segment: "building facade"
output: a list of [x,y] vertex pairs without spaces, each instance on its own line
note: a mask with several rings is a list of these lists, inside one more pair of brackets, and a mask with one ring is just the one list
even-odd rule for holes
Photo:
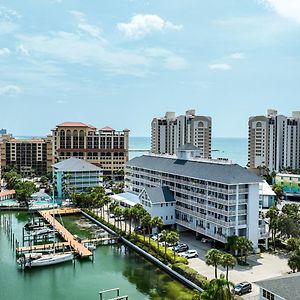
[[44,175],[48,172],[51,172],[52,158],[52,143],[51,136],[44,138],[18,139],[15,138],[10,135],[6,135],[8,136],[3,136],[0,142],[0,160],[1,168],[10,167],[14,167],[18,172],[24,176],[39,175],[37,176]]
[[173,192],[172,193],[168,187],[146,187],[138,194],[130,192],[126,192],[110,196],[113,201],[117,202],[120,206],[125,207],[132,207],[137,204],[141,204],[144,208],[151,216],[151,218],[156,217],[160,217],[165,225],[175,225],[175,207],[176,203]]
[[125,171],[125,191],[139,195],[145,188],[168,187],[173,194],[176,202],[175,213],[175,223],[185,228],[220,242],[226,243],[228,237],[234,235],[245,236],[253,242],[254,248],[257,248],[258,240],[264,237],[264,228],[259,227],[263,224],[259,218],[259,188],[260,178],[240,166],[227,161],[198,159],[188,159],[183,150],[177,157],[165,155],[145,155],[134,158],[127,163]]
[[71,157],[79,158],[96,165],[100,166],[105,176],[112,176],[124,170],[124,166],[128,159],[128,148],[129,130],[117,131],[109,127],[105,127],[99,130],[94,126],[78,122],[66,122],[58,125],[52,130],[53,142],[53,153],[54,162],[58,162]]
[[300,200],[300,175],[298,174],[278,173],[277,174],[275,180],[276,184],[282,187],[283,191],[283,193],[286,199],[296,200]]
[[259,196],[260,200],[259,198],[260,209],[265,208],[263,209],[269,208],[276,204],[276,195],[269,184],[264,180],[260,185]]
[[175,154],[177,149],[187,143],[191,144],[199,148],[200,150],[201,157],[207,158],[211,158],[211,139],[212,121],[210,117],[204,116],[198,116],[195,114],[195,110],[188,110],[185,115],[178,116],[176,117],[174,112],[167,112],[164,117],[153,119],[151,125],[151,152],[155,154]]
[[279,171],[287,168],[296,169],[300,169],[300,112],[298,111],[292,113],[292,117],[287,117],[282,115],[278,115],[276,110],[268,110],[267,115],[265,116],[254,116],[249,118],[248,126],[249,130],[248,143],[248,167],[253,170],[266,169],[270,171]]
[[84,161],[84,160],[72,157],[72,158],[67,159],[53,165],[53,178],[55,178],[55,183],[57,195],[58,198],[64,198],[72,192],[84,192],[88,187],[98,186],[102,185],[103,175],[102,169],[90,163]]

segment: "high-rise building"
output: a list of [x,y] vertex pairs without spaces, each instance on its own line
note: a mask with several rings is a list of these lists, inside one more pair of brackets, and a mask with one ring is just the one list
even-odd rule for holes
[[128,161],[128,148],[129,130],[117,131],[109,127],[105,127],[99,130],[94,126],[78,122],[65,122],[58,125],[52,130],[53,140],[53,157],[55,163],[71,157],[79,158],[101,167],[104,176],[118,175],[124,168],[125,163]]
[[52,170],[51,166],[53,162],[52,159],[52,143],[51,136],[44,138],[18,139],[15,138],[10,135],[5,135],[2,139],[0,143],[0,164],[2,168],[9,167],[13,167],[24,176],[37,175],[43,175]]
[[248,144],[248,168],[255,170],[263,169],[271,171],[277,171],[288,168],[295,169],[300,168],[300,112],[298,111],[292,113],[292,117],[288,117],[283,115],[278,115],[276,110],[268,110],[266,116],[256,116],[250,117],[248,125],[249,129]]
[[0,128],[0,135],[6,135],[7,134],[7,130],[2,128],[1,130]]
[[151,125],[151,152],[157,154],[168,154],[172,155],[176,153],[177,148],[186,144],[191,144],[199,148],[201,157],[207,158],[211,158],[211,135],[212,121],[210,117],[204,116],[195,116],[195,110],[188,110],[185,115],[178,116],[176,117],[174,112],[167,112],[163,118],[153,118]]

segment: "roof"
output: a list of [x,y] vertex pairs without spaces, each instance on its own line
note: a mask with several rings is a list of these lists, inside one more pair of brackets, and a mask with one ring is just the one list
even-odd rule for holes
[[276,196],[275,192],[274,192],[269,184],[264,180],[262,184],[261,182],[259,194],[261,195],[268,196]]
[[3,190],[5,191],[0,191],[0,196],[14,195],[15,194],[15,190]]
[[186,151],[197,150],[199,151],[200,149],[194,145],[190,143],[187,143],[181,146],[176,150],[181,151]]
[[152,204],[153,203],[172,202],[175,201],[173,192],[171,192],[169,188],[164,186],[165,187],[147,187],[144,189],[148,196]]
[[68,159],[67,159],[53,165],[51,166],[54,168],[59,171],[66,172],[73,172],[92,171],[101,171],[101,168],[98,167],[81,159],[80,159],[72,157]]
[[97,128],[91,125],[80,122],[64,122],[62,123],[57,125],[57,127],[88,127],[90,128],[95,129]]
[[108,126],[101,128],[100,131],[116,131],[114,129]]
[[114,200],[120,202],[122,202],[130,206],[134,206],[136,204],[140,204],[140,201],[139,196],[133,193],[129,192],[126,192],[118,194],[109,196]]
[[31,197],[36,198],[51,198],[47,193],[46,194],[44,189],[42,189],[40,190],[39,191],[32,194]]
[[203,180],[227,184],[249,184],[262,182],[262,179],[253,173],[242,167],[237,164],[215,162],[208,160],[184,160],[173,157],[149,155],[144,155],[139,157],[136,157],[127,162],[127,166],[138,167],[150,170],[153,170],[171,174]]
[[282,276],[256,282],[254,283],[256,284],[262,288],[287,300],[300,300],[300,273],[292,273],[294,274],[290,274]]
[[283,173],[279,173],[275,176],[278,177],[276,176],[280,177],[280,176],[284,177],[288,177],[299,178],[300,176],[300,174],[295,174]]

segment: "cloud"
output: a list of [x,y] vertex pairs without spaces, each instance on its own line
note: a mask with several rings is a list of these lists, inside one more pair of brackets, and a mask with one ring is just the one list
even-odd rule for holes
[[138,14],[131,18],[130,22],[126,23],[121,23],[117,24],[118,30],[122,32],[127,38],[132,39],[139,39],[156,32],[161,32],[167,30],[178,30],[182,29],[182,25],[176,25],[169,21],[166,21],[157,15],[145,14],[146,15]]
[[10,55],[10,50],[7,48],[0,48],[0,58],[2,56],[6,56]]
[[14,22],[18,19],[21,18],[21,15],[16,11],[3,6],[0,6],[0,34],[7,34],[12,32],[16,30],[17,26],[18,25]]
[[144,50],[144,54],[148,57],[162,60],[164,68],[171,70],[183,70],[188,68],[189,64],[187,60],[183,57],[174,53],[173,52],[163,48],[147,48]]
[[244,59],[245,58],[245,54],[241,52],[235,52],[237,53],[232,53],[230,56],[230,58],[235,59]]
[[65,104],[68,102],[64,100],[57,100],[56,103],[59,104]]
[[212,64],[208,66],[210,68],[208,69],[215,70],[220,70],[227,71],[232,69],[231,65],[223,63],[218,63],[220,64]]
[[21,92],[21,90],[18,86],[14,85],[6,85],[4,86],[0,86],[0,96],[10,95],[17,94]]
[[29,52],[28,51],[24,46],[25,45],[21,44],[17,47],[16,51],[17,49],[17,53],[18,53],[22,55],[29,56]]
[[300,24],[300,1],[298,0],[264,0],[262,1],[274,10],[280,15],[286,18],[288,18],[296,22],[296,23]]
[[85,66],[92,65],[107,71],[120,74],[124,74],[139,75],[145,72],[141,69],[148,65],[148,61],[146,57],[134,52],[117,48],[104,44],[97,39],[89,39],[78,34],[66,32],[53,32],[48,35],[36,35],[32,36],[28,35],[20,35],[19,38],[23,46],[32,54],[49,59],[60,60],[64,62],[75,64],[80,64]]

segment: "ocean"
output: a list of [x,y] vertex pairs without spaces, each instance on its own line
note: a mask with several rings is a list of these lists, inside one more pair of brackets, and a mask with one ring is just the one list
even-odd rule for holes
[[[247,146],[248,148],[247,142],[247,138],[212,138],[212,158],[225,158],[230,160],[244,167],[246,166],[247,162]],[[129,156],[130,159],[137,156],[143,155],[146,152],[132,151],[136,149],[141,150],[150,150],[151,145],[151,141],[150,137],[130,137],[129,143],[129,147],[130,151]]]

